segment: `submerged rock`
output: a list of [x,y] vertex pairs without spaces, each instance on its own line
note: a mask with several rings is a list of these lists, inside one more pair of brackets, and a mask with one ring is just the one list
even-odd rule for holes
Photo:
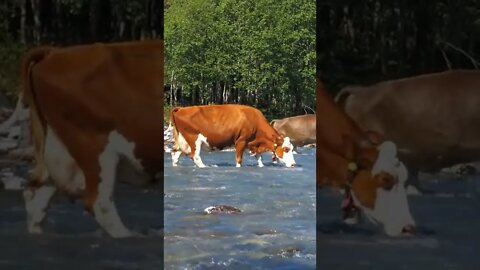
[[218,205],[214,206],[211,206],[204,209],[204,213],[209,214],[216,214],[220,213],[225,214],[233,214],[240,213],[243,211],[238,208],[232,206],[224,205]]

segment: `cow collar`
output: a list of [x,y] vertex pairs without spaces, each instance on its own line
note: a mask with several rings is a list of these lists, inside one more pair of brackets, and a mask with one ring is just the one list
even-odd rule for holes
[[272,160],[275,161],[276,161],[276,149],[278,145],[278,144],[274,142],[273,147],[272,156]]
[[358,166],[355,162],[351,161],[350,161],[347,166],[347,180],[345,184],[345,190],[344,197],[342,201],[342,206],[341,206],[343,214],[343,219],[346,220],[355,217],[357,210],[356,205],[355,207],[352,195],[352,185],[356,174],[358,170]]

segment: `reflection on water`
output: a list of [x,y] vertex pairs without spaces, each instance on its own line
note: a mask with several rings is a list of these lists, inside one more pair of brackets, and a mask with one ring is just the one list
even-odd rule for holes
[[[165,164],[165,195],[164,199],[165,235],[165,269],[315,269],[315,149],[302,149],[301,154],[294,156],[299,167],[289,168],[272,164],[269,159],[270,154],[264,154],[265,167],[257,168],[255,158],[245,155],[243,168],[235,168],[234,152],[224,152],[202,153],[203,162],[210,168],[195,168],[192,161],[183,155],[177,168],[172,168],[170,155],[166,153]],[[220,204],[233,206],[242,209],[241,213],[229,215],[225,214],[207,215],[202,211],[207,207]]]

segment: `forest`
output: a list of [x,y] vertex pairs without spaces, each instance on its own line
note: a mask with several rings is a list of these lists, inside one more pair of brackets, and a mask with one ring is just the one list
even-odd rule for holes
[[29,48],[42,45],[64,46],[97,42],[106,42],[136,40],[150,38],[163,38],[163,1],[159,0],[1,0],[0,5],[0,94],[12,103],[18,91],[18,86],[21,56]]
[[238,103],[252,105],[260,109],[268,117],[281,117],[315,112],[315,2],[304,0],[286,0],[282,1],[270,0],[165,0],[165,80],[166,84],[165,101],[166,107],[206,104]]
[[480,65],[480,3],[476,0],[451,0],[429,1],[395,0],[390,1],[372,0],[359,1],[339,0],[317,0],[317,72],[334,95],[344,85],[361,84],[371,84],[380,81],[452,69],[478,69]]

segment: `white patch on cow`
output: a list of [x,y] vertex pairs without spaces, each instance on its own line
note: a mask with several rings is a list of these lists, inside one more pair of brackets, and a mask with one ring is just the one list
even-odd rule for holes
[[100,166],[101,167],[100,176],[101,181],[98,187],[98,194],[93,207],[95,218],[102,228],[106,230],[112,237],[127,237],[133,235],[123,224],[117,212],[113,199],[113,193],[116,176],[117,166],[121,155],[126,157],[137,170],[142,170],[142,167],[139,161],[135,159],[134,152],[135,144],[127,141],[125,137],[116,131],[112,131],[109,135],[107,144],[104,150],[98,157]]
[[398,182],[388,191],[381,188],[377,188],[375,205],[373,210],[363,207],[355,196],[353,196],[356,205],[362,208],[362,209],[368,217],[383,224],[386,235],[397,236],[401,234],[404,227],[410,225],[416,226],[411,214],[404,185],[408,177],[408,171],[404,164],[398,160],[396,146],[394,143],[388,141],[381,144],[378,148],[379,152],[379,156],[372,169],[372,176],[382,172],[390,173]]
[[[178,133],[178,138],[175,138],[175,143],[174,147],[171,152],[172,160],[172,166],[176,167],[178,164],[179,159],[182,153],[182,152],[188,155],[189,154],[191,153],[191,148],[188,144],[183,135],[179,132]],[[176,148],[178,147],[179,149]]]
[[203,162],[200,156],[200,153],[202,148],[202,144],[204,144],[208,146],[207,138],[202,134],[200,133],[197,138],[195,142],[195,151],[194,155],[193,160],[196,166],[200,167],[198,168],[203,168],[207,166],[203,163]]
[[236,167],[239,167],[237,168],[241,167],[241,164],[240,163],[236,163]]
[[187,154],[187,155],[191,153],[191,148],[189,144],[187,142],[183,135],[179,132],[178,133],[178,145],[180,149],[183,153]]
[[41,234],[42,232],[41,224],[44,218],[50,201],[54,194],[55,194],[56,188],[51,186],[43,186],[35,190],[28,188],[24,190],[23,195],[25,202],[26,211],[27,217],[27,227],[29,233],[37,234]]
[[45,146],[44,158],[46,166],[51,177],[57,186],[72,194],[82,193],[85,188],[85,178],[83,173],[62,142],[51,128],[47,127]]
[[284,158],[277,157],[281,162],[285,164],[286,167],[292,167],[296,165],[296,163],[293,154],[293,146],[291,142],[289,137],[285,137],[284,140],[284,141],[281,147],[285,147],[291,149],[287,152],[284,152],[283,157]]
[[262,161],[262,157],[261,154],[257,154],[256,156],[259,168],[260,167],[264,167],[264,165]]

